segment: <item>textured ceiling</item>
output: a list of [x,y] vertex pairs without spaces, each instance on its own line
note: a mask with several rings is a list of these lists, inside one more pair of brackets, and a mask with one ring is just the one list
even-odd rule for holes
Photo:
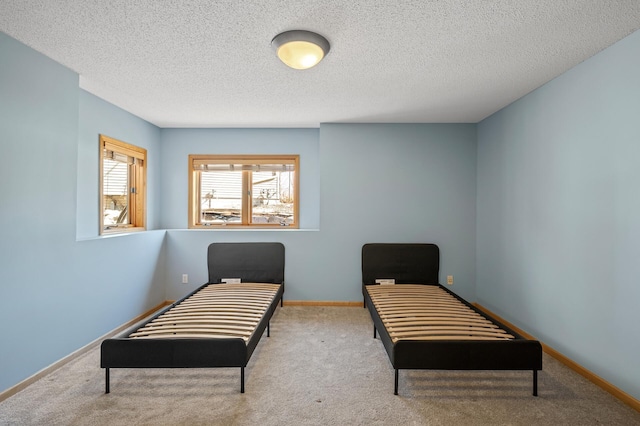
[[[636,0],[373,0],[369,1],[311,0],[175,0],[0,0],[0,30],[80,74],[80,87],[160,127],[316,127],[323,122],[415,122],[477,122],[640,28],[640,1]],[[331,52],[318,66],[306,71],[291,70],[277,59],[269,43],[276,34],[291,29],[308,29],[324,35],[331,43]]]

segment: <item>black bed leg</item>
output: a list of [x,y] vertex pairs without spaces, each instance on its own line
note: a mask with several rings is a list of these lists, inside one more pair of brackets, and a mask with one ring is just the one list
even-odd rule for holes
[[537,378],[538,374],[537,375],[538,371],[534,369],[533,372],[533,396],[538,396],[538,382]]
[[243,393],[245,392],[244,381],[244,367],[241,367],[241,393]]
[[267,337],[270,337],[270,322],[269,320],[267,327]]
[[398,388],[399,374],[399,370],[397,369],[395,369],[395,376],[394,391],[394,395],[398,395]]
[[110,393],[110,372],[109,368],[105,368],[105,392],[106,394]]
[[373,331],[374,331],[373,334],[373,338],[376,339],[377,335],[377,330],[374,324]]

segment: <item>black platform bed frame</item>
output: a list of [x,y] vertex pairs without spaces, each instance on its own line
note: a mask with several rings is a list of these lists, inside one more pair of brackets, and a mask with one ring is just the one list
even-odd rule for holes
[[[376,243],[364,245],[362,249],[362,260],[363,292],[365,308],[369,309],[374,325],[374,339],[377,330],[395,371],[394,394],[398,394],[399,369],[482,370],[531,370],[533,374],[533,396],[538,395],[537,374],[542,368],[542,347],[538,341],[527,339],[505,325],[481,311],[443,286],[439,284],[439,247],[434,244],[393,244]],[[468,307],[514,337],[512,340],[398,340],[394,343],[387,329],[367,290],[367,286],[375,286],[378,279],[394,279],[396,284],[419,284],[439,287]]]
[[[282,299],[284,291],[284,246],[280,243],[213,243],[208,248],[208,261],[209,281],[188,295],[163,309],[151,317],[131,327],[115,337],[104,340],[101,345],[101,368],[105,368],[105,392],[110,393],[110,368],[203,368],[240,367],[241,393],[245,390],[245,368],[265,329],[270,336],[270,320],[278,305],[282,306]],[[279,285],[275,294],[248,341],[238,337],[224,338],[168,338],[136,339],[129,336],[171,309],[178,306],[207,287],[217,285],[230,278],[240,278],[243,283],[267,283]]]

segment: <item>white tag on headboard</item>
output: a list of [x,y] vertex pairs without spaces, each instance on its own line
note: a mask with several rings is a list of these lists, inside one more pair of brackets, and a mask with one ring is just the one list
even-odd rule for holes
[[221,281],[221,283],[233,284],[237,284],[241,283],[241,279],[239,278],[222,278]]
[[376,284],[385,285],[394,285],[395,283],[395,279],[377,279],[375,280]]

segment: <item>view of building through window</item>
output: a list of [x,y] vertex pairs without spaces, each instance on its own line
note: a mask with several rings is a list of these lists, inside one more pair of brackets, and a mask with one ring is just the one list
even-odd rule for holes
[[268,158],[274,162],[265,163],[266,159],[259,156],[229,158],[212,156],[192,156],[192,219],[190,226],[215,226],[238,225],[242,226],[269,225],[297,226],[297,158]]
[[[294,171],[280,171],[258,172],[250,172],[251,178],[250,190],[251,196],[251,223],[265,223],[292,224],[294,215]],[[239,223],[242,219],[243,170],[239,171],[203,171],[201,175],[201,184],[200,195],[201,203],[200,207],[202,223],[215,223],[219,224],[231,222]]]

